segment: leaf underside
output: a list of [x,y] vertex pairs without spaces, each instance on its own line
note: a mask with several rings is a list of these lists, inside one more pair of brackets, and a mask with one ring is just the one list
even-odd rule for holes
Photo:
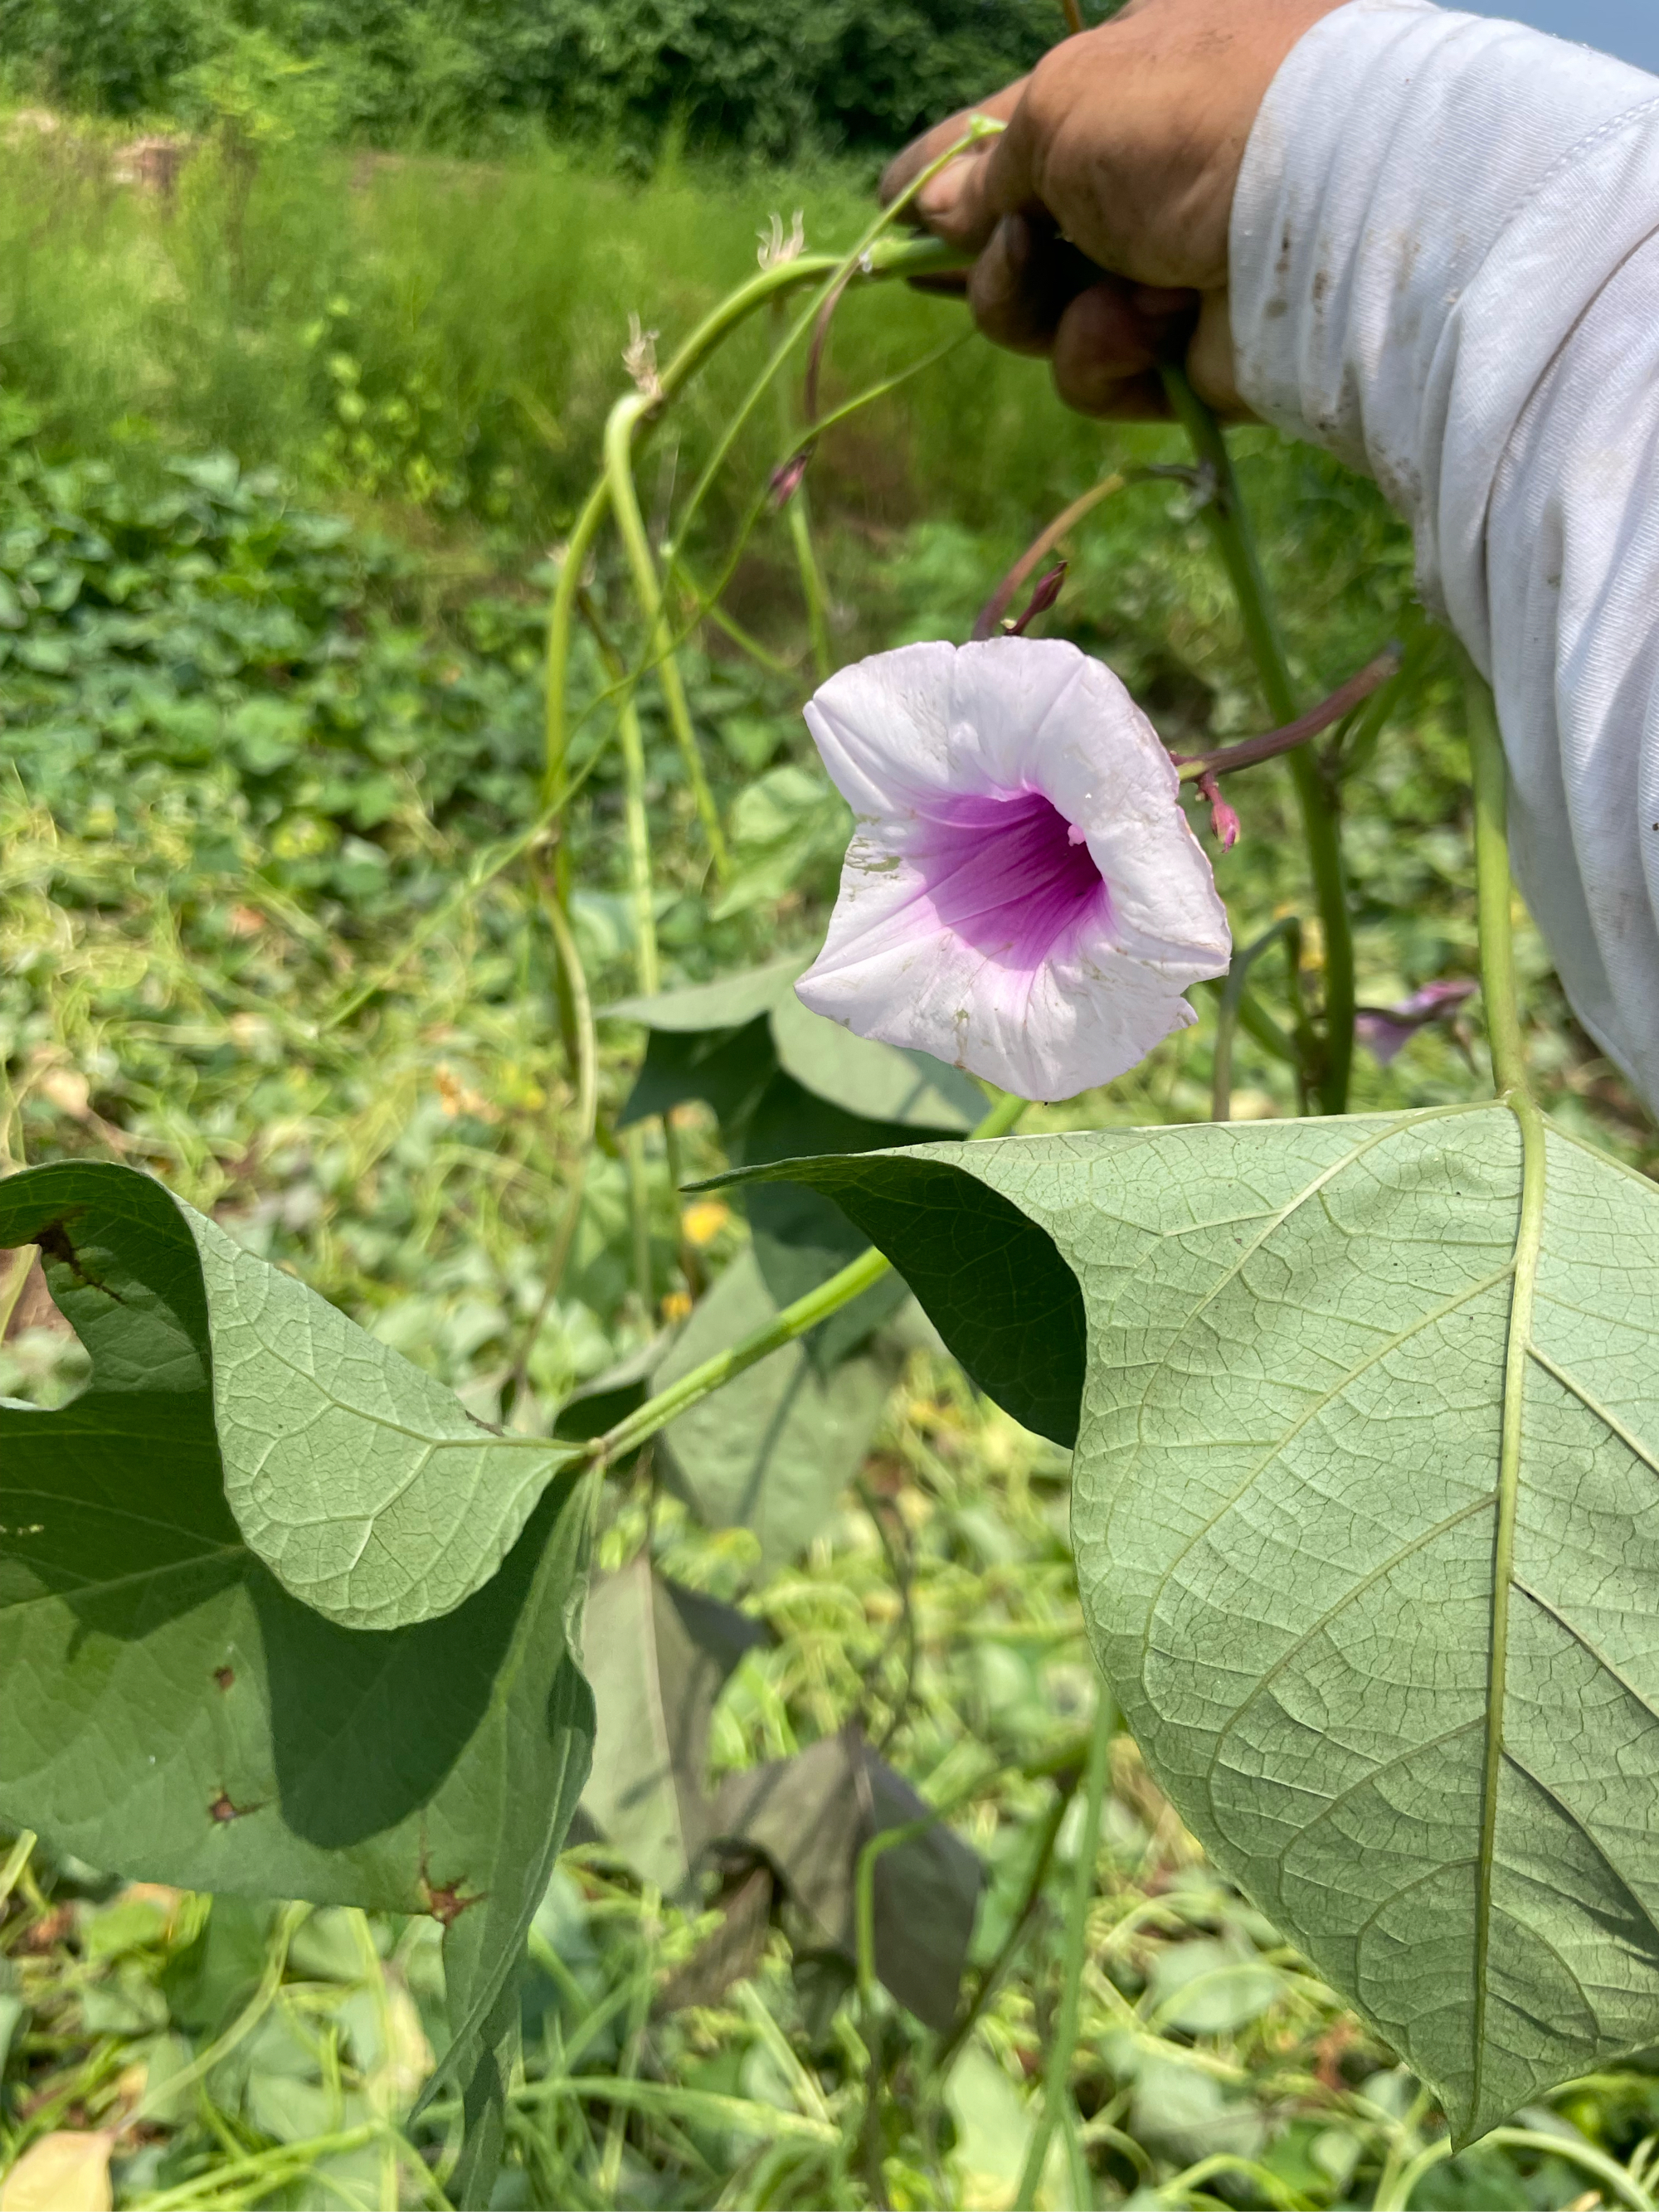
[[447,1923],[456,2069],[470,2064],[481,2028],[515,1960],[585,1777],[592,1734],[592,1699],[572,1654],[572,1625],[586,1565],[586,1518],[566,1474],[543,1495],[493,1580],[446,1617],[380,1633],[340,1626],[290,1595],[246,1542],[228,1505],[216,1432],[207,1304],[195,1237],[182,1207],[153,1179],[117,1167],[64,1166],[32,1170],[0,1184],[0,1244],[40,1243],[52,1294],[92,1356],[93,1376],[82,1394],[55,1413],[0,1405],[0,1815],[101,1868],[200,1890],[434,1912]]
[[[989,1243],[1020,1256],[1005,1210],[1016,1207],[1074,1273],[1089,1322],[1077,1418],[1073,1522],[1084,1601],[1096,1648],[1158,1777],[1212,1855],[1438,2091],[1460,2142],[1483,2132],[1549,2086],[1659,2038],[1659,1191],[1543,1122],[1523,1101],[1410,1115],[1017,1139],[788,1166],[836,1197],[892,1256],[951,1346],[984,1381],[1035,1355],[1028,1285],[1006,1290],[999,1347],[974,1256]],[[1023,1396],[1053,1418],[1060,1364]]]

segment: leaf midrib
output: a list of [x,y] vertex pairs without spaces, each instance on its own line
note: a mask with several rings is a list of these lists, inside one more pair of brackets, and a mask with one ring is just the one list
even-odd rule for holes
[[1480,1833],[1476,1862],[1477,1903],[1474,1970],[1474,2009],[1471,2112],[1479,2115],[1483,2106],[1497,1818],[1504,1747],[1504,1718],[1516,1532],[1520,1484],[1524,1400],[1547,1180],[1544,1124],[1539,1109],[1525,1091],[1514,1091],[1506,1099],[1519,1127],[1522,1147],[1522,1189],[1514,1249],[1511,1301],[1506,1338],[1492,1588],[1491,1636]]
[[[1339,1398],[1376,1364],[1422,1332],[1481,1297],[1512,1275],[1514,1260],[1463,1289],[1373,1348],[1309,1407],[1278,1437],[1262,1449],[1243,1480],[1191,1534],[1165,1568],[1146,1604],[1141,1655],[1143,1662],[1150,1658],[1154,1619],[1172,1577],[1205,1537],[1212,1533],[1224,1516],[1247,1495],[1264,1472],[1311,1421]],[[1492,1493],[1484,1493],[1454,1518],[1491,1506]],[[1413,1543],[1383,1562],[1382,1571],[1409,1553]],[[1365,1586],[1363,1583],[1344,1596],[1343,1603]]]
[[85,1581],[70,1589],[58,1589],[0,1605],[0,1622],[42,1606],[60,1605],[81,1601],[88,1596],[101,1597],[131,1588],[158,1583],[177,1575],[197,1571],[213,1565],[241,1559],[256,1565],[255,1556],[245,1543],[206,1549],[189,1558],[101,1582]]
[[[258,1344],[260,1353],[301,1380],[325,1401],[326,1409],[331,1408],[422,1445],[428,1450],[460,1446],[483,1449],[507,1447],[547,1450],[556,1449],[549,1439],[486,1431],[475,1436],[470,1430],[436,1433],[418,1430],[342,1399],[316,1376],[259,1336],[251,1322],[244,1322]],[[290,1437],[305,1433],[318,1416],[313,1415],[268,1442],[264,1456]],[[221,1370],[214,1362],[216,1415],[219,1404],[218,1379]],[[237,1361],[228,1371],[233,1374],[243,1362]]]

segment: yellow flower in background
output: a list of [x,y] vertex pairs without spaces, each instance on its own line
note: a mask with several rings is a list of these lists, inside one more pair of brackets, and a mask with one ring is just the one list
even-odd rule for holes
[[683,1231],[687,1242],[702,1249],[712,1243],[731,1218],[730,1207],[718,1199],[698,1200],[687,1208],[682,1218]]

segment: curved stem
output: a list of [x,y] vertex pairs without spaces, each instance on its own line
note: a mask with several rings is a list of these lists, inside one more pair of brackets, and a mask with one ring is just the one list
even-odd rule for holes
[[529,1362],[548,1313],[560,1290],[580,1220],[586,1192],[586,1173],[597,1126],[599,1096],[598,1042],[590,992],[572,927],[554,882],[545,879],[538,885],[542,908],[553,939],[561,979],[560,998],[570,1009],[573,1055],[577,1074],[574,1158],[562,1216],[556,1234],[540,1299],[502,1389],[503,1421],[511,1403],[527,1385]]
[[[1211,492],[1202,514],[1232,584],[1249,649],[1269,708],[1280,724],[1291,725],[1298,715],[1295,690],[1221,425],[1177,368],[1165,368],[1162,377],[1172,410],[1190,439]],[[1346,1112],[1353,1048],[1356,996],[1352,933],[1334,799],[1316,763],[1304,749],[1288,756],[1303,822],[1324,944],[1325,1021],[1322,1061],[1315,1087],[1323,1112],[1334,1115]]]
[[[787,523],[806,612],[815,669],[820,683],[828,678],[833,666],[828,616],[828,599],[812,537],[810,501],[805,481],[798,484],[787,503]],[[797,432],[788,382],[780,378],[775,388],[779,428],[786,446],[799,453],[803,441]],[[781,302],[773,310],[775,325],[781,316]],[[809,425],[812,440],[816,439],[817,425]],[[816,413],[816,395],[811,413]]]
[[[626,1456],[678,1415],[766,1357],[802,1336],[881,1279],[892,1264],[872,1246],[813,1291],[778,1313],[769,1323],[695,1368],[650,1399],[609,1431],[593,1440],[584,1455],[590,1462],[602,1466]],[[1029,1103],[1009,1095],[1002,1098],[972,1133],[972,1140],[988,1140],[1008,1133]]]
[[[649,826],[645,793],[646,772],[644,742],[633,691],[624,689],[618,705],[617,724],[624,784],[624,833],[629,902],[635,934],[635,981],[640,996],[654,996],[660,987],[660,968],[656,933]],[[647,1327],[653,1317],[648,1182],[642,1126],[626,1131],[621,1143],[628,1186],[635,1285]],[[615,672],[622,668],[620,658],[585,594],[580,605],[605,663]]]
[[[1500,2127],[1479,2139],[1479,2147],[1510,2148],[1561,2157],[1596,2176],[1637,2212],[1655,2212],[1654,2199],[1616,2161],[1586,2142],[1577,2143],[1567,2136],[1523,2129]],[[1372,2212],[1407,2212],[1417,2185],[1431,2168],[1456,2154],[1449,2138],[1442,2138],[1415,2156],[1389,2185],[1378,2188]]]
[[[1236,954],[1229,969],[1218,1008],[1212,1073],[1212,1121],[1222,1122],[1231,1121],[1232,1048],[1251,967],[1276,941],[1285,940],[1293,997],[1300,997],[1301,930],[1297,918],[1286,915],[1239,953]],[[1298,1067],[1298,1079],[1305,1081],[1305,1071]]]
[[1097,1703],[1085,1776],[1084,1822],[1073,1875],[1066,1925],[1060,2007],[1048,2048],[1042,2118],[1034,2131],[1013,2202],[1020,2205],[1034,2204],[1052,2139],[1071,2094],[1071,2069],[1077,2040],[1082,1980],[1086,1962],[1088,1921],[1094,1894],[1103,1800],[1109,1783],[1110,1747],[1117,1725],[1115,1702],[1103,1678],[1097,1684]]
[[[570,644],[576,606],[587,562],[610,509],[609,475],[602,473],[584,506],[564,550],[551,601],[545,659],[544,805],[545,811],[558,813],[565,805],[568,744],[566,708],[569,678]],[[562,889],[567,889],[568,861],[562,856],[560,865]]]
[[[568,745],[568,700],[570,650],[578,592],[587,561],[611,507],[609,478],[602,474],[581,510],[562,558],[550,606],[546,661],[544,792],[550,811],[562,806]],[[758,274],[711,311],[659,374],[660,398],[638,426],[643,434],[731,334],[770,300],[835,276],[846,257],[808,254]],[[963,257],[935,240],[886,243],[870,250],[868,270],[860,267],[860,277],[872,281],[933,273],[960,265]]]
[[[637,425],[655,403],[644,393],[631,394],[617,402],[607,422],[603,447],[611,504],[647,629],[646,658],[655,666],[671,727],[681,756],[717,877],[723,881],[729,873],[729,861],[719,815],[707,778],[672,642],[667,641],[662,588],[639,503],[632,465],[632,447]],[[638,727],[630,693],[626,693],[619,712],[623,724],[632,718],[635,732]]]
[[1491,690],[1465,654],[1466,708],[1474,787],[1478,920],[1482,988],[1495,1089],[1501,1094],[1526,1089],[1525,1063],[1514,954],[1511,910],[1512,891],[1507,842],[1507,767]]

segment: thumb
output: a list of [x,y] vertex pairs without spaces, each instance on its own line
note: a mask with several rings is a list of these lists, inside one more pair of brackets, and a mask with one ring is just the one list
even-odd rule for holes
[[[939,238],[968,252],[978,252],[1005,211],[1010,165],[1004,152],[1009,130],[969,145],[922,185],[909,211],[915,220]],[[889,166],[880,182],[882,204],[890,205],[932,166],[964,138],[975,118],[988,118],[1015,125],[1027,80],[1021,79],[973,107],[961,111],[913,142]]]

